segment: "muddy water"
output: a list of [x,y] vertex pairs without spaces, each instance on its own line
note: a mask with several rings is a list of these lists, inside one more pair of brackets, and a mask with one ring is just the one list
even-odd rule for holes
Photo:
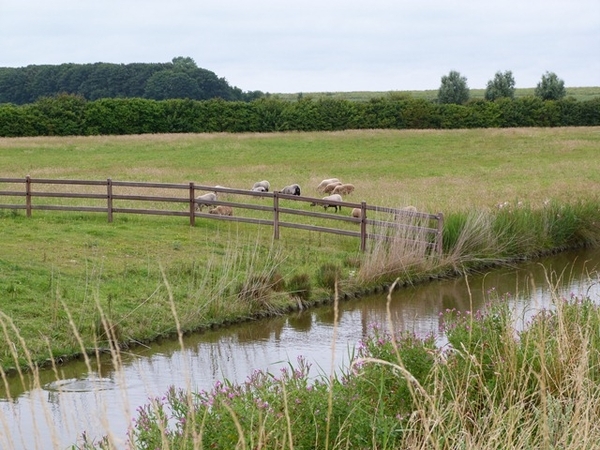
[[[10,379],[8,392],[5,386],[0,386],[0,449],[41,449],[66,448],[78,441],[84,430],[91,439],[110,434],[118,441],[124,442],[127,429],[138,407],[147,403],[150,397],[162,396],[170,386],[209,391],[217,380],[244,381],[256,368],[276,373],[302,356],[311,363],[313,375],[328,374],[347,365],[352,349],[369,331],[374,324],[386,326],[386,294],[340,302],[336,328],[333,306],[329,306],[276,318],[184,337],[183,348],[178,341],[161,341],[150,348],[137,348],[130,353],[124,353],[117,369],[107,356],[100,368],[90,368],[83,362],[73,362],[60,367],[58,376],[52,371],[43,371],[37,379]],[[526,320],[540,308],[550,306],[551,286],[555,286],[563,296],[587,295],[600,302],[600,249],[565,253],[533,262],[454,280],[441,280],[418,286],[403,288],[393,293],[390,311],[395,329],[412,331],[423,336],[434,333],[442,346],[445,338],[439,334],[440,313],[447,309],[476,310],[483,306],[489,292],[505,293],[517,312],[518,321]]]

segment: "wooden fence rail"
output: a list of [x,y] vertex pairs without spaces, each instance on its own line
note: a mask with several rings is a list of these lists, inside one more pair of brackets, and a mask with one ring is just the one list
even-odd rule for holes
[[[442,254],[443,213],[433,214],[369,205],[364,201],[360,203],[324,201],[320,198],[289,195],[278,192],[264,192],[199,185],[192,182],[185,184],[116,181],[109,179],[101,181],[33,178],[27,176],[23,178],[0,178],[0,188],[9,187],[13,189],[0,190],[0,198],[11,199],[8,203],[0,202],[0,209],[25,210],[28,218],[34,210],[50,210],[107,213],[108,222],[112,222],[114,214],[139,214],[188,217],[190,225],[194,227],[197,218],[231,221],[272,226],[274,239],[280,239],[280,228],[288,228],[350,236],[360,238],[360,250],[365,251],[368,239],[394,239],[401,235],[403,239],[424,243],[436,254]],[[216,192],[220,198],[216,201],[202,201],[210,205],[223,205],[232,207],[237,213],[233,216],[209,214],[197,209],[196,196],[204,192]],[[309,223],[282,220],[282,216],[301,217],[359,224],[359,230],[319,226]],[[300,209],[303,203],[351,209],[357,208],[361,210],[360,218],[324,211]],[[246,199],[269,199],[270,205],[229,201],[230,197],[241,196]],[[67,204],[59,199],[90,200],[94,205]],[[271,216],[269,218],[240,215],[239,211],[253,211]],[[147,202],[156,206],[152,208],[131,207],[139,202]],[[184,206],[178,209],[164,209],[167,204],[179,204]],[[294,207],[281,206],[282,201],[290,202]],[[49,199],[46,203],[34,199]],[[165,194],[175,192],[174,197]]]

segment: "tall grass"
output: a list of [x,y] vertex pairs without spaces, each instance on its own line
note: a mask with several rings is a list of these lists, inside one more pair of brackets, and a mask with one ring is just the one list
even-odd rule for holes
[[[561,298],[553,292],[552,308],[539,313],[521,329],[517,329],[515,317],[506,300],[491,291],[486,308],[480,311],[446,311],[444,323],[448,344],[438,347],[433,337],[394,332],[393,328],[373,330],[357,349],[351,365],[339,377],[321,373],[311,377],[311,366],[302,358],[276,375],[257,370],[242,384],[219,382],[209,391],[194,392],[173,388],[163,397],[155,398],[139,409],[128,439],[131,448],[148,449],[259,448],[263,449],[408,448],[522,449],[535,448],[590,449],[600,443],[600,356],[600,307],[588,298]],[[113,448],[109,437],[103,441],[77,444],[77,448]]]

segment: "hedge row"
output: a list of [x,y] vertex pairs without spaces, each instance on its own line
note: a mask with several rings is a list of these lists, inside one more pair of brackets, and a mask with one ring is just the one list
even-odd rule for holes
[[512,100],[504,98],[495,101],[475,100],[464,105],[438,104],[423,99],[384,97],[365,102],[356,102],[340,99],[320,99],[302,98],[295,102],[274,98],[263,98],[250,102],[225,101],[220,99],[201,101],[175,99],[159,101],[138,98],[128,99],[103,99],[87,101],[81,97],[67,94],[41,99],[35,103],[21,106],[10,104],[0,104],[0,137],[87,135],[112,135],[160,133],[255,132],[293,131],[327,131],[351,129],[434,129],[579,126],[600,126],[600,98],[578,102],[572,98],[556,101],[544,101],[536,97],[525,97]]

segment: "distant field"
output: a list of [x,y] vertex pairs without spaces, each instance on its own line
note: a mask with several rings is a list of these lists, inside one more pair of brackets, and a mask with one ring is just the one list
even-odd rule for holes
[[[343,92],[303,92],[302,95],[317,98],[325,97],[329,98],[344,99],[354,101],[367,101],[373,98],[377,98],[389,95],[407,95],[414,98],[423,98],[429,100],[435,100],[437,97],[437,89],[435,90],[409,91],[365,91]],[[578,100],[588,100],[600,97],[600,87],[566,87],[567,97],[572,97]],[[514,90],[516,98],[534,95],[535,88],[522,88]],[[471,99],[484,99],[485,89],[470,89]],[[286,94],[278,93],[273,95],[283,99],[294,100],[298,98],[299,93],[290,93]]]

